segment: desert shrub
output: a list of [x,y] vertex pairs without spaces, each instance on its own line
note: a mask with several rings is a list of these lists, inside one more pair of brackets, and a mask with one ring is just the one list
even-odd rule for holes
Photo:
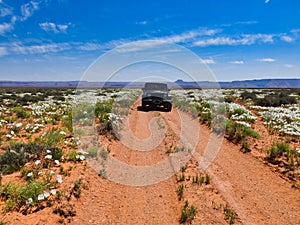
[[205,176],[205,181],[204,181],[206,185],[210,184],[211,180],[211,178],[207,173]]
[[275,93],[272,93],[267,95],[263,98],[258,98],[254,99],[254,102],[256,105],[270,107],[277,107],[282,105],[291,104],[295,104],[297,103],[297,99],[293,96],[289,96],[288,93],[284,92],[285,91],[280,91],[278,94],[278,92],[274,94]]
[[235,122],[231,120],[226,120],[226,132],[227,136],[226,136],[228,140],[236,144],[242,144],[241,149],[243,152],[247,152],[251,151],[247,139],[247,137],[258,138],[261,136],[255,131],[249,127],[247,127],[241,124]]
[[70,161],[76,162],[78,160],[78,156],[79,154],[74,148],[72,151],[67,154],[67,159]]
[[72,115],[72,111],[68,110],[70,111],[67,111],[67,115],[64,115],[62,118],[62,123],[68,130],[68,131],[72,133],[73,131],[73,126]]
[[272,160],[273,159],[283,156],[284,152],[286,152],[290,151],[289,147],[286,143],[282,142],[271,146],[270,149],[267,150],[268,157]]
[[97,102],[95,106],[95,114],[98,119],[99,117],[100,122],[104,122],[108,121],[108,114],[111,113],[112,113],[112,109],[114,102],[114,100],[107,100],[105,101]]
[[52,156],[53,160],[60,160],[62,158],[63,154],[63,153],[62,149],[58,148],[59,147],[56,147],[48,149],[52,152]]
[[5,210],[7,211],[18,210],[27,203],[30,198],[33,201],[29,203],[32,205],[36,204],[38,195],[42,193],[46,188],[45,184],[41,182],[33,180],[29,182],[24,184],[18,184],[10,182],[7,183],[0,188],[1,197],[5,199],[6,201]]
[[55,95],[57,96],[53,96],[53,100],[61,101],[65,101],[65,97],[61,95]]
[[227,220],[227,223],[232,224],[234,224],[236,219],[237,215],[228,205],[226,205],[223,210],[224,214],[224,218],[226,222]]
[[184,223],[190,222],[195,218],[197,211],[196,207],[193,205],[189,206],[188,200],[187,202],[186,200],[182,209],[180,218],[179,222],[183,224]]
[[107,173],[105,169],[106,168],[102,168],[102,170],[101,168],[98,174],[100,177],[105,178],[107,177]]
[[75,181],[73,187],[70,192],[69,196],[68,196],[67,200],[70,201],[70,200],[72,196],[72,195],[76,198],[78,199],[81,195],[81,188],[82,182],[82,178],[79,178],[81,179]]
[[[9,174],[19,170],[20,168],[28,162],[32,160],[40,158],[44,153],[45,155],[45,146],[42,144],[36,142],[32,142],[26,143],[12,141],[8,147],[6,147],[5,152],[1,155],[0,156],[0,171],[1,171],[6,174]],[[54,155],[54,157],[61,157],[62,153],[61,149],[57,148],[52,148]]]
[[252,99],[250,100],[256,99],[257,96],[256,95],[254,92],[250,92],[246,90],[247,91],[243,91],[245,92],[241,93],[240,97],[244,100],[245,100]]
[[107,135],[110,138],[118,139],[120,138],[119,134],[121,117],[119,115],[112,112],[112,108],[114,101],[115,100],[107,100],[109,101],[105,101],[96,103],[95,113],[100,123],[97,127],[98,133],[103,135]]
[[185,150],[184,146],[176,146],[174,149],[174,153],[182,152],[186,151]]
[[104,148],[102,148],[100,152],[100,157],[104,160],[106,160],[108,158],[109,152],[110,151],[108,151]]
[[16,104],[21,105],[29,105],[29,103],[43,101],[49,96],[39,95],[32,95],[26,94],[22,97],[18,97],[16,100]]
[[300,153],[295,149],[290,148],[287,143],[283,142],[278,142],[280,143],[273,144],[267,151],[267,153],[266,160],[273,164],[278,164],[281,162],[285,161],[284,165],[287,171],[288,170],[292,170],[292,172],[295,168],[300,166],[299,161],[300,163]]
[[200,174],[200,177],[197,173],[195,177],[194,175],[192,178],[192,183],[197,184],[201,184],[204,182],[199,180],[202,180],[202,176]]
[[185,164],[183,167],[182,165],[180,169],[183,174],[186,170],[187,168],[187,167]]
[[182,183],[181,185],[179,185],[177,189],[177,193],[179,200],[181,200],[183,196],[184,186]]
[[227,96],[224,97],[224,102],[229,103],[233,103],[234,101],[235,100],[231,97]]
[[76,124],[81,124],[85,122],[83,121],[90,120],[95,117],[95,107],[90,105],[86,103],[79,103],[81,104],[74,105],[72,109],[72,122],[74,122]]
[[92,146],[94,147],[91,147],[87,150],[88,156],[92,157],[96,157],[97,156],[98,148],[97,146]]
[[17,171],[27,162],[28,156],[25,152],[24,150],[14,151],[16,150],[9,151],[11,150],[7,150],[4,154],[1,155],[0,160],[0,172],[6,174],[10,174],[16,171]]
[[177,181],[180,182],[184,181],[185,180],[185,176],[182,172],[177,178]]
[[227,120],[226,123],[226,132],[228,136],[228,140],[233,142],[237,144],[241,142],[243,140],[248,136],[255,138],[259,138],[260,137],[259,134],[252,129],[243,125],[230,120]]
[[62,131],[58,129],[53,127],[52,129],[42,135],[39,140],[42,143],[47,147],[55,147],[55,145],[62,141],[64,136],[64,135],[60,133]]
[[75,128],[75,132],[74,132],[76,136],[80,136],[78,137],[85,135],[86,132],[81,128]]
[[22,109],[21,107],[16,107],[11,110],[14,111],[16,114],[17,118],[26,119],[24,118],[29,118],[30,116],[30,114]]

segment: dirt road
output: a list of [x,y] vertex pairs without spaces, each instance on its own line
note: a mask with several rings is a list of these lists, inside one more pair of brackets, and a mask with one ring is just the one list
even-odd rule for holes
[[[222,212],[214,210],[210,203],[215,200],[227,203],[238,214],[241,224],[300,224],[300,191],[292,188],[291,184],[276,174],[266,165],[250,154],[244,154],[239,151],[239,147],[224,139],[217,157],[207,171],[212,178],[213,185],[209,191],[205,190],[197,191],[187,187],[186,199],[191,199],[197,206],[197,201],[208,195],[206,199],[207,203],[201,206],[206,213],[205,217],[200,210],[192,224],[226,223],[223,218]],[[153,185],[141,187],[133,187],[114,183],[110,181],[101,179],[92,181],[90,193],[91,201],[83,203],[86,205],[85,212],[79,213],[74,224],[81,224],[90,220],[94,224],[177,224],[183,202],[178,201],[176,190],[178,186],[175,175],[164,181]],[[163,124],[163,129],[166,134],[174,134],[165,137],[164,141],[154,149],[146,152],[133,150],[124,146],[119,142],[105,143],[110,146],[112,156],[128,164],[141,166],[155,164],[167,157],[166,150],[172,145],[177,145],[181,119],[175,108],[171,113],[157,112],[144,112],[136,110],[138,105],[134,105],[129,116],[129,128],[138,139],[148,139],[151,135],[150,121],[154,118],[159,118]],[[196,156],[201,156],[211,134],[209,129],[201,124]],[[197,160],[190,160],[189,167],[196,169],[198,165]]]

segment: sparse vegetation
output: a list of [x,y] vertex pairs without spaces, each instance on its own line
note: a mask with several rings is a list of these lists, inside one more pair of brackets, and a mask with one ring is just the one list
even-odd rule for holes
[[[272,145],[267,151],[267,153],[266,160],[271,163],[279,166],[284,168],[285,173],[289,171],[293,172],[295,170],[300,168],[300,152],[295,149],[290,148],[288,144],[284,142],[280,142]],[[289,178],[293,180],[295,175],[293,174],[295,173],[290,173]]]
[[197,211],[196,207],[193,205],[189,206],[189,202],[187,201],[186,200],[182,209],[180,218],[179,222],[183,224],[186,223],[190,222],[195,218]]
[[[106,179],[109,171],[105,170],[104,162],[109,156],[110,150],[95,144],[95,138],[88,145],[83,138],[96,131],[96,125],[100,134],[104,135],[107,140],[118,139],[122,115],[128,115],[129,109],[137,95],[135,94],[129,99],[111,89],[98,91],[94,96],[98,97],[96,106],[84,105],[73,110],[68,97],[68,93],[73,95],[74,90],[55,90],[31,89],[7,90],[0,89],[0,143],[1,147],[0,162],[0,199],[5,211],[17,211],[23,214],[34,213],[46,207],[52,207],[54,213],[60,215],[59,223],[68,223],[76,213],[74,202],[82,195],[85,184],[82,179],[74,178],[72,171],[87,167],[88,160],[78,164],[87,157],[94,157],[102,162],[98,175]],[[187,111],[211,128],[213,132],[220,134],[224,131],[227,139],[239,145],[244,152],[249,152],[253,146],[252,138],[259,138],[258,134],[252,128],[257,116],[264,119],[265,125],[279,137],[278,141],[267,149],[265,160],[272,165],[272,169],[285,175],[290,179],[294,188],[299,188],[300,149],[296,148],[299,135],[299,108],[295,101],[299,101],[299,91],[288,90],[281,94],[274,93],[270,90],[259,91],[247,90],[232,91],[224,98],[225,102],[201,95],[196,90],[189,90],[182,96],[188,98],[188,102],[180,97],[177,107]],[[213,190],[212,179],[207,173],[193,173],[192,167],[182,166],[177,176],[177,188],[173,194],[177,195],[179,201],[184,202],[179,219],[179,223],[195,223],[199,220],[192,222],[198,211],[195,206],[199,206],[197,202],[193,200],[194,205],[190,205],[186,199],[192,201],[190,194],[195,190],[199,191]],[[228,205],[212,203],[213,209],[222,216],[230,224],[236,223],[237,215]],[[191,151],[166,139],[165,146],[167,153]],[[160,118],[156,123],[161,130],[166,127]],[[84,147],[77,148],[82,140]],[[266,97],[267,102],[263,103],[262,99]],[[0,220],[0,225],[7,223]],[[165,137],[171,139],[167,132]],[[9,182],[12,178],[18,181]],[[94,130],[89,128],[95,125]]]
[[177,193],[179,200],[181,200],[183,196],[184,186],[183,184],[182,184],[178,186]]
[[224,208],[224,219],[228,222],[226,223],[233,224],[234,224],[237,217],[237,215],[227,204]]
[[42,182],[33,180],[29,182],[24,184],[7,183],[0,188],[1,195],[6,201],[5,209],[6,211],[19,210],[22,206],[27,205],[34,205],[39,201],[38,199],[38,195],[42,194],[44,190],[45,190],[47,186]]

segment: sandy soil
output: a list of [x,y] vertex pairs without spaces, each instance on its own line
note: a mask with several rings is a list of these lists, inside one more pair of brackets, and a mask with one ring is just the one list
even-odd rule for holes
[[[192,136],[193,132],[199,131],[197,147],[194,156],[189,159],[185,172],[180,172],[160,182],[144,186],[133,186],[121,184],[99,176],[95,167],[85,166],[78,163],[71,172],[71,176],[66,179],[66,186],[70,185],[79,178],[83,179],[82,193],[79,199],[72,198],[69,203],[77,213],[74,217],[65,219],[53,213],[53,209],[59,204],[65,204],[59,202],[38,212],[25,216],[19,213],[0,214],[8,224],[77,224],[161,224],[179,224],[180,213],[185,200],[197,207],[197,214],[191,224],[228,224],[224,219],[223,209],[226,204],[239,215],[234,224],[300,224],[300,194],[299,190],[291,188],[291,183],[281,177],[266,165],[253,154],[245,154],[239,151],[240,147],[231,143],[224,139],[217,154],[215,159],[205,172],[199,170],[201,160],[209,141],[219,141],[223,139],[212,138],[210,130],[204,125],[199,125],[199,130],[194,130],[192,126],[188,129]],[[129,165],[136,166],[144,166],[156,164],[169,157],[168,149],[180,144],[180,138],[183,128],[181,122],[182,118],[175,108],[170,113],[164,112],[143,112],[137,110],[138,102],[132,108],[128,118],[128,124],[122,132],[132,132],[139,140],[134,142],[145,140],[150,145],[161,138],[159,134],[151,141],[151,129],[160,129],[163,134],[163,141],[157,145],[154,149],[146,151],[136,151],[118,141],[108,139],[100,137],[103,145],[110,149],[110,156]],[[200,174],[204,176],[207,172],[212,179],[211,183],[202,185],[192,184],[190,177]],[[263,153],[263,146],[271,142],[263,139],[257,143],[252,144]],[[177,189],[180,184],[184,185],[184,192],[183,197],[180,201],[177,194]],[[177,179],[179,174],[184,174],[186,179],[180,183]],[[131,174],[132,182],[138,179]],[[146,178],[152,179],[151,175],[145,174]],[[261,134],[265,134],[266,130],[260,130]],[[132,138],[125,135],[124,138]],[[191,124],[195,121],[190,119]]]

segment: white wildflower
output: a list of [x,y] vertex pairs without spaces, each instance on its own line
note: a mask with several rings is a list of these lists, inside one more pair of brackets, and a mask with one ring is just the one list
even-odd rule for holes
[[33,174],[33,172],[29,172],[27,175],[27,177],[31,177]]
[[46,191],[45,190],[43,194],[45,198],[48,198],[50,195],[50,193]]
[[33,201],[33,199],[32,198],[28,198],[26,201],[26,205],[30,205]]
[[59,183],[62,183],[63,182],[62,177],[61,175],[57,175],[56,177],[56,181]]
[[61,136],[62,135],[66,135],[66,132],[64,131],[60,131]]
[[56,195],[57,191],[56,189],[51,189],[50,192],[52,195]]
[[49,154],[45,156],[45,159],[52,159],[52,155]]
[[41,201],[45,199],[44,194],[39,194],[38,196],[38,200]]

